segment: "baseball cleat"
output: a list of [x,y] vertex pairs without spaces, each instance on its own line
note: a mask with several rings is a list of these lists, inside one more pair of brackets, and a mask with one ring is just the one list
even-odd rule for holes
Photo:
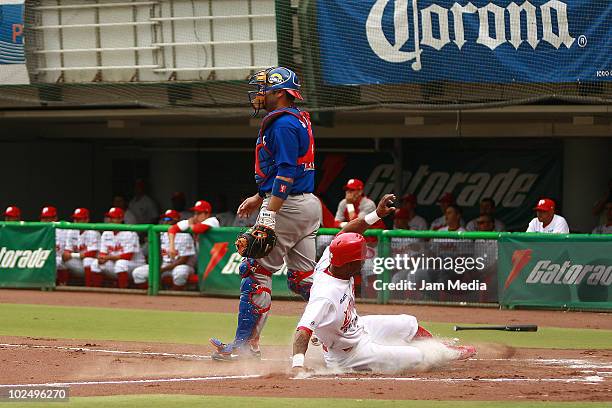
[[250,346],[248,348],[244,346],[237,347],[233,344],[226,344],[215,338],[211,338],[210,343],[216,350],[211,354],[211,358],[216,361],[234,361],[242,359],[261,359],[261,351]]
[[419,325],[416,333],[413,338],[413,340],[424,339],[431,339],[433,336],[428,330]]
[[458,360],[465,360],[477,354],[477,350],[474,346],[466,345],[447,345],[448,348],[457,352],[458,354],[459,355],[455,358]]

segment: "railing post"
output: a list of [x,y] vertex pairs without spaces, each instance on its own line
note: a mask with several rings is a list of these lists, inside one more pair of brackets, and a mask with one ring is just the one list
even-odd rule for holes
[[[377,303],[380,304],[387,304],[389,300],[390,295],[389,290],[387,285],[390,281],[390,271],[385,267],[383,262],[383,267],[384,269],[381,275],[383,285],[383,290],[378,292]],[[378,247],[377,256],[383,258],[388,258],[390,251],[390,239],[386,232],[387,231],[381,231],[377,234],[378,236]]]
[[160,240],[158,232],[154,230],[154,226],[150,226],[148,230],[148,251],[149,277],[148,296],[155,296],[158,294],[160,285]]

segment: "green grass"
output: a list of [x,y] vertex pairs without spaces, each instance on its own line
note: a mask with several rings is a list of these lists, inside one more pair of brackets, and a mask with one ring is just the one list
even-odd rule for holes
[[[0,335],[94,340],[107,340],[197,344],[205,344],[211,336],[229,339],[233,338],[237,316],[229,313],[184,312],[80,307],[64,307],[40,305],[0,304]],[[612,349],[612,330],[544,328],[535,333],[518,333],[495,331],[465,332],[454,332],[450,323],[424,323],[424,325],[437,335],[445,337],[457,337],[466,342],[489,342],[500,343],[515,347],[582,349]],[[277,316],[271,315],[262,337],[262,343],[268,345],[290,345],[298,316]]]
[[[71,398],[69,403],[54,403],[48,406],[77,408],[82,407],[103,407],[126,408],[145,407],[149,408],[166,407],[177,407],[184,408],[197,407],[216,408],[247,407],[251,408],[306,407],[319,408],[323,406],[332,406],[336,408],[352,407],[375,408],[407,407],[414,408],[557,408],[590,408],[609,407],[610,403],[602,402],[598,403],[586,402],[540,402],[518,401],[434,401],[350,399],[316,398],[301,399],[264,397],[231,397],[180,395],[130,395],[128,396],[96,397],[83,397]],[[43,407],[45,403],[10,403],[10,406],[21,407]]]

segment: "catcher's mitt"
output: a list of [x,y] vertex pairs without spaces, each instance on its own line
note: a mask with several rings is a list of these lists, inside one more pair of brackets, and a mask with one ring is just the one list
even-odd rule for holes
[[261,225],[256,225],[245,232],[239,235],[235,243],[237,251],[243,257],[259,259],[268,255],[275,246],[277,238],[274,230],[268,227]]

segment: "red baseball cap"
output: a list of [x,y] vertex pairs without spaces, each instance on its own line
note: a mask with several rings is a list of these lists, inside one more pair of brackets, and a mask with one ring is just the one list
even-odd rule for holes
[[51,206],[47,206],[43,207],[40,214],[40,218],[47,218],[56,217],[57,215],[57,210],[55,207]]
[[110,218],[118,218],[123,219],[124,217],[124,210],[119,207],[112,207],[105,215]]
[[455,201],[454,195],[452,193],[448,192],[446,192],[439,198],[438,203],[438,204],[443,203],[453,204]]
[[338,234],[333,240],[330,245],[331,264],[334,266],[341,266],[347,263],[359,260],[364,260],[370,258],[374,255],[374,251],[366,245],[366,241],[363,235],[352,232]]
[[212,211],[212,207],[210,203],[205,200],[198,200],[190,210],[196,212],[206,212],[211,213]]
[[90,216],[89,210],[86,208],[76,208],[73,213],[72,216],[73,219],[88,219]]
[[539,200],[534,210],[545,211],[555,210],[555,203],[552,199],[544,198]]
[[20,209],[16,206],[10,206],[6,208],[4,215],[8,217],[21,217],[21,213]]
[[401,201],[406,201],[411,203],[416,204],[417,202],[416,196],[413,194],[407,194],[403,196],[402,195]]
[[173,220],[177,220],[180,219],[180,213],[177,211],[173,209],[169,209],[164,212],[164,213],[160,218],[165,221]]
[[353,178],[354,179],[349,179],[345,186],[342,188],[345,190],[363,190],[364,186],[364,184],[361,180]]

